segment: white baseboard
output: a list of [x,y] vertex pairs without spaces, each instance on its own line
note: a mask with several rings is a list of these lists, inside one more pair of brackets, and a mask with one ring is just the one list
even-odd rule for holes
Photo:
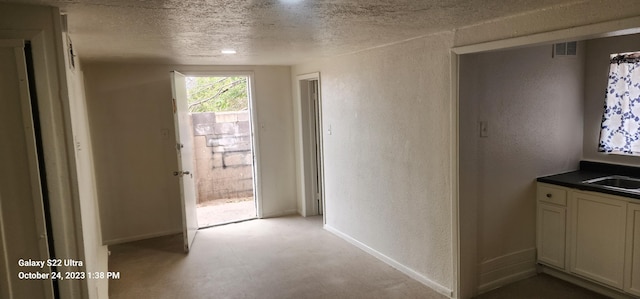
[[480,294],[514,282],[520,280],[536,275],[536,260],[535,247],[511,253],[489,260],[485,261],[480,264],[480,278],[478,290]]
[[439,293],[451,298],[452,298],[453,294],[452,290],[438,283],[431,280],[425,276],[408,267],[385,255],[346,234],[334,228],[329,225],[325,224],[324,229],[332,233],[357,247],[405,274]]
[[271,213],[263,213],[262,217],[260,218],[273,218],[277,217],[294,215],[298,215],[298,210],[296,209],[291,209],[289,210],[279,211]]
[[117,238],[109,240],[105,240],[103,241],[103,245],[113,245],[131,242],[158,237],[182,233],[182,232],[181,228],[180,230],[173,230],[158,232],[147,234]]

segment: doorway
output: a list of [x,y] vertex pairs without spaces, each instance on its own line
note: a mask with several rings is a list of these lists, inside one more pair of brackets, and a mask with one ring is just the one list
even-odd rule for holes
[[257,218],[255,188],[255,162],[251,104],[250,76],[232,75],[234,76],[186,76],[187,99],[193,137],[194,161],[194,176],[196,189],[198,226],[202,228]]
[[304,75],[298,76],[298,85],[300,94],[299,109],[300,125],[301,155],[300,159],[301,161],[302,185],[301,214],[304,216],[325,215],[324,185],[323,150],[323,138],[322,109],[320,77],[320,73],[313,73]]
[[[489,205],[477,197],[480,189],[489,190],[477,181],[468,177],[480,174],[479,168],[491,164],[485,157],[501,156],[476,150],[478,142],[466,137],[464,132],[470,132],[477,139],[481,133],[495,137],[495,133],[486,133],[486,121],[483,132],[479,131],[481,123],[477,116],[480,108],[470,105],[475,105],[483,108],[499,106],[503,114],[505,110],[504,106],[479,101],[477,95],[481,94],[476,85],[469,83],[467,70],[479,71],[478,55],[492,55],[500,51],[508,52],[515,51],[528,51],[538,46],[546,45],[547,60],[551,56],[552,44],[561,41],[579,41],[632,34],[637,34],[640,29],[635,28],[636,22],[616,21],[549,32],[523,38],[516,38],[454,48],[451,53],[452,92],[452,110],[456,113],[452,125],[458,138],[454,141],[452,150],[457,157],[453,164],[454,182],[453,187],[455,214],[453,218],[457,235],[454,239],[457,255],[455,259],[458,280],[456,288],[457,298],[469,298],[518,278],[518,276],[505,270],[508,266],[510,271],[519,269],[513,263],[518,257],[536,250],[523,250],[505,255],[511,261],[504,263],[506,259],[488,258],[480,254],[483,250],[480,246],[482,241],[488,244],[486,231],[495,231],[483,228],[485,219],[500,219],[499,210],[493,209],[484,213],[478,211]],[[563,110],[544,104],[536,100],[535,104],[553,111],[583,111],[583,107]],[[482,69],[496,66],[487,60],[483,60]],[[535,263],[535,253],[529,257],[530,262],[521,262],[520,265]],[[558,151],[536,143],[536,146],[553,152],[557,155]],[[536,96],[540,99],[549,98],[566,99],[562,96]],[[500,149],[506,148],[494,142],[483,142]],[[532,125],[541,132],[551,131],[539,125]],[[531,113],[531,109],[519,105],[519,110]],[[505,186],[503,179],[496,179],[494,174],[494,181],[501,183],[500,188]],[[561,57],[563,65],[568,63],[571,58]],[[554,78],[549,73],[549,68],[545,68],[545,77]],[[563,170],[546,170],[545,174],[561,172]],[[504,64],[506,55],[500,53],[500,62]],[[496,284],[482,279],[487,277],[495,279]],[[514,119],[524,119],[507,112]],[[524,161],[532,159],[520,156],[519,160]],[[587,97],[577,99],[585,104]],[[487,269],[491,269],[490,275],[483,275]],[[573,134],[580,129],[566,130]],[[527,229],[535,231],[535,226],[530,225]],[[511,227],[523,228],[523,226],[510,224]],[[500,81],[502,86],[514,86]],[[508,274],[507,279],[496,276]],[[518,140],[523,149],[531,146],[522,146],[522,140]],[[519,165],[519,173],[523,173],[523,168]],[[541,63],[537,60],[535,66],[540,67]],[[566,119],[566,114],[561,117],[553,119]],[[537,86],[528,80],[529,86]],[[496,88],[484,88],[494,92]],[[510,220],[514,214],[509,210]],[[530,59],[523,59],[519,56],[520,60],[534,61]],[[490,191],[491,197],[495,198],[495,194]],[[510,98],[521,99],[519,95]],[[537,163],[535,169],[542,169]],[[529,185],[536,179],[529,179]],[[530,70],[522,73],[533,74]],[[554,90],[547,87],[543,91]],[[502,222],[501,227],[509,227]],[[583,153],[580,147],[576,152]],[[500,206],[518,206],[512,204]],[[492,100],[497,97],[487,96]],[[579,146],[586,144],[580,141]],[[502,131],[508,127],[502,126]],[[543,176],[539,174],[530,177]],[[500,234],[503,239],[506,234]],[[499,270],[496,265],[503,267]],[[558,163],[554,167],[563,165]],[[534,219],[535,215],[528,218]],[[568,90],[563,86],[562,90]]]

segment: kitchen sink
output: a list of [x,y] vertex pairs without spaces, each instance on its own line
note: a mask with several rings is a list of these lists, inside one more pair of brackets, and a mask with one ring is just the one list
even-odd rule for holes
[[622,176],[607,176],[603,177],[589,180],[583,182],[583,183],[597,185],[614,188],[627,190],[632,191],[638,191],[640,188],[640,179],[633,178]]

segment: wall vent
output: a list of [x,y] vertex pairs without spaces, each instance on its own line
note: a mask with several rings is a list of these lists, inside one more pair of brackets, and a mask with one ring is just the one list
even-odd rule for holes
[[553,47],[553,57],[562,56],[576,56],[577,54],[577,42],[573,41],[575,42],[558,43],[554,44]]

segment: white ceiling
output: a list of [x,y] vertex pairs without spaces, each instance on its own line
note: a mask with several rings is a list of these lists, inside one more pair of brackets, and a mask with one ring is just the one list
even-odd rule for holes
[[[352,0],[136,0],[0,0],[0,2],[14,2],[57,6],[68,15],[69,29],[75,48],[83,60],[133,60],[144,62],[188,64],[258,64],[289,65],[317,58],[344,54],[445,30],[449,30],[523,12],[544,9],[552,6],[585,1],[579,0]],[[220,53],[223,48],[237,49],[238,54],[227,56]]]

